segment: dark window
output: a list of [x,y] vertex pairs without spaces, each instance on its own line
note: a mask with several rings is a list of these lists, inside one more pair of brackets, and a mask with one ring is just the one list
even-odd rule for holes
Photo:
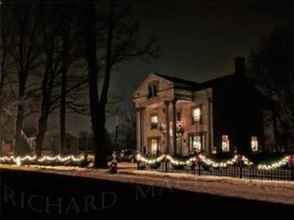
[[156,97],[158,94],[158,84],[157,82],[153,82],[149,84],[148,87],[148,98]]
[[182,116],[181,112],[177,112],[177,120],[180,121],[181,121],[181,114]]

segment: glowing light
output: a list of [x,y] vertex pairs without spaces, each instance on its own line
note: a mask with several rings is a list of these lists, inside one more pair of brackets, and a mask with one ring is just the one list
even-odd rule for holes
[[225,152],[229,152],[230,150],[230,145],[229,136],[227,135],[222,135],[222,151]]
[[17,166],[21,166],[22,162],[21,164],[21,158],[19,157],[18,156],[15,160],[15,162]]
[[81,162],[85,160],[85,157],[82,155],[78,157],[77,157],[73,155],[63,157],[59,155],[55,156],[43,156],[39,158],[37,156],[33,156],[28,155],[21,157],[20,156],[16,157],[13,156],[7,157],[8,156],[0,157],[0,163],[12,163],[18,165],[16,166],[21,166],[22,164],[35,163],[40,163],[40,164],[44,163],[48,164],[49,163],[62,163],[67,162],[76,163]]
[[193,111],[193,121],[195,122],[199,122],[201,118],[201,111],[200,107],[196,107],[198,108],[194,108]]
[[252,136],[251,139],[251,148],[253,152],[257,152],[258,150],[258,146],[259,148],[258,144],[258,140],[256,136]]
[[214,168],[222,168],[226,167],[230,165],[233,165],[241,161],[246,165],[249,166],[253,165],[253,164],[249,159],[244,156],[238,155],[240,156],[236,155],[231,159],[226,161],[220,162],[216,162],[211,159],[210,159],[205,156],[200,154],[198,157],[192,157],[184,161],[174,159],[172,156],[168,155],[163,155],[157,158],[153,159],[148,159],[144,157],[140,154],[139,153],[136,157],[137,161],[140,162],[145,163],[149,165],[154,165],[152,164],[160,163],[165,160],[169,162],[173,165],[180,166],[188,166],[195,162],[200,161],[207,165],[208,166],[210,166]]
[[151,142],[151,153],[153,154],[157,154],[158,150],[159,145],[158,147],[159,144],[158,141],[159,143],[158,139],[154,138],[156,139],[152,139]]
[[257,166],[258,169],[263,170],[271,170],[279,168],[283,166],[287,165],[287,164],[289,160],[290,156],[287,156],[278,161],[271,164],[261,164]]

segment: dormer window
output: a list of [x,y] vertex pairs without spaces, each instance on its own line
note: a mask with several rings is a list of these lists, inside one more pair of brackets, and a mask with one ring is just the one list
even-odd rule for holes
[[148,98],[156,97],[158,94],[158,82],[151,82],[148,86]]

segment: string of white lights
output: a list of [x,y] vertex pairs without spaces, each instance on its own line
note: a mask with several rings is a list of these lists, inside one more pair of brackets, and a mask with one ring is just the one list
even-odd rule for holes
[[20,166],[23,164],[28,162],[33,163],[59,163],[72,162],[76,163],[81,162],[86,159],[85,158],[83,155],[77,157],[73,155],[65,156],[64,157],[60,155],[52,156],[43,156],[39,158],[36,156],[31,156],[27,155],[27,156],[20,157],[22,156],[9,156],[0,157],[0,163],[13,163],[19,166]]
[[220,162],[216,162],[211,159],[210,159],[205,156],[200,154],[198,157],[199,157],[199,159],[197,159],[197,157],[192,157],[187,160],[183,161],[174,159],[171,155],[161,155],[160,157],[152,159],[148,159],[140,154],[138,154],[136,158],[138,162],[147,163],[145,164],[151,165],[162,162],[165,159],[171,163],[172,165],[179,166],[183,166],[190,165],[198,160],[199,160],[205,164],[209,166],[211,166],[215,168],[227,167],[229,165],[233,165],[237,163],[237,162],[241,160],[245,165],[250,166],[254,164],[249,160],[249,159],[244,156],[240,156],[236,155],[231,159],[226,161]]
[[154,159],[148,159],[140,154],[137,154],[136,156],[136,160],[139,162],[145,163],[149,165],[153,165],[161,162],[166,158],[166,155],[161,155],[161,156]]
[[256,167],[260,170],[271,170],[279,168],[283,166],[287,165],[287,164],[289,160],[290,156],[286,156],[280,160],[276,162],[274,162],[270,164],[261,164]]

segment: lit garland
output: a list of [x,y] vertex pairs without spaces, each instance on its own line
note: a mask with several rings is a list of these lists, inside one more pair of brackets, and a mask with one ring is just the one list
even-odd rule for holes
[[166,158],[172,165],[179,166],[185,166],[186,164],[186,162],[184,161],[175,160],[174,158],[169,155],[167,155]]
[[[215,168],[227,167],[229,165],[233,165],[237,163],[239,161],[240,157],[236,155],[231,159],[224,162],[216,162],[211,159],[210,159],[205,156],[200,154],[198,157],[192,157],[187,160],[183,161],[174,159],[172,156],[168,155],[161,155],[160,157],[153,159],[148,159],[140,154],[139,153],[136,157],[137,161],[140,162],[145,163],[149,165],[153,165],[157,163],[159,163],[166,159],[168,161],[173,165],[178,166],[187,166],[192,164],[198,161],[200,161],[209,166],[211,166]],[[241,156],[241,160],[245,165],[250,166],[254,164],[249,160],[249,159],[244,156]]]
[[261,170],[271,170],[279,168],[286,165],[288,163],[290,156],[285,156],[285,157],[278,161],[271,164],[262,164],[257,166],[258,169]]
[[254,163],[250,161],[247,157],[243,156],[242,155],[242,159],[241,159],[246,166],[252,166],[253,164]]
[[203,155],[199,155],[200,160],[204,163],[209,166],[211,166],[215,168],[222,168],[226,167],[230,165],[233,165],[239,162],[240,161],[242,161],[245,165],[250,166],[254,164],[249,160],[249,159],[244,156],[240,156],[236,155],[231,159],[223,162],[216,162],[210,159]]
[[79,163],[85,160],[85,157],[82,155],[78,157],[76,157],[73,155],[62,157],[61,155],[53,156],[43,156],[39,158],[36,156],[30,156],[28,155],[23,157],[17,156],[18,157],[12,156],[7,157],[9,156],[0,157],[0,163],[13,163],[17,165],[18,166],[20,166],[25,163],[46,163],[44,164],[51,163],[63,163],[67,162],[72,163]]
[[173,165],[178,166],[186,166],[192,164],[192,163],[197,161],[197,158],[195,157],[193,157],[185,161],[177,160],[172,157],[173,156],[167,155],[162,155],[157,158],[153,159],[148,159],[140,154],[137,154],[136,159],[139,162],[145,163],[149,165],[154,165],[154,164],[162,162],[163,160],[167,160],[168,161]]
[[237,160],[237,156],[236,156],[232,159],[225,162],[216,162],[210,159],[203,155],[199,155],[200,160],[205,164],[209,166],[211,166],[215,168],[226,167],[229,165],[230,165],[234,164]]
[[136,159],[138,162],[142,162],[148,164],[148,165],[152,165],[162,162],[166,157],[166,155],[161,155],[160,157],[153,159],[148,159],[140,154],[137,154]]

